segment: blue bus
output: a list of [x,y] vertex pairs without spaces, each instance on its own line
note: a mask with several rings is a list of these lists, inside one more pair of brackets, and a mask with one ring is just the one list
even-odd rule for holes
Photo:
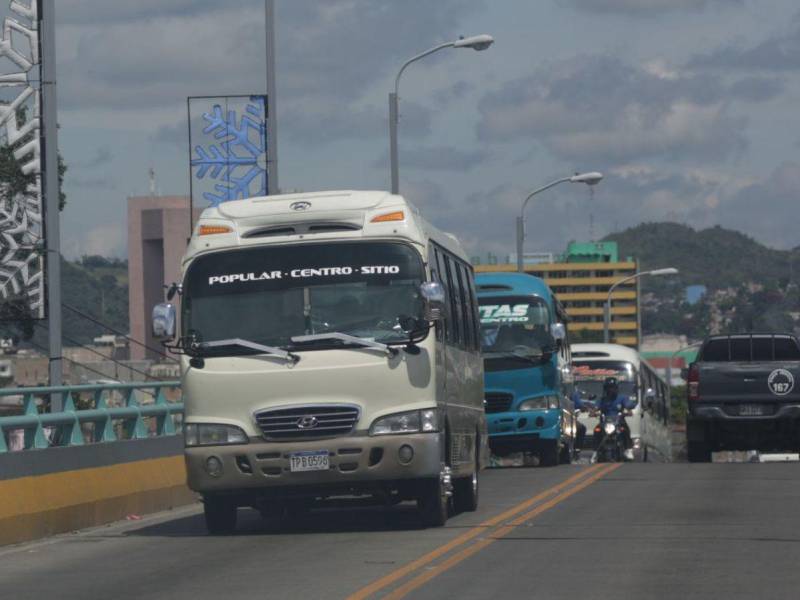
[[561,462],[570,463],[574,454],[577,419],[571,398],[574,387],[571,371],[571,358],[565,323],[567,315],[543,279],[523,273],[482,273],[475,276],[481,323],[485,379],[485,408],[487,415],[490,448],[494,454],[501,456],[520,451],[538,455],[540,465],[552,466]]

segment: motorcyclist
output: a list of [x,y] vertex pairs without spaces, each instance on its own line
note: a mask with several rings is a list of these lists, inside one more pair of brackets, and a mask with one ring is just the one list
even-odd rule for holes
[[[596,403],[597,410],[605,417],[615,420],[619,417],[620,424],[623,428],[623,434],[625,446],[625,459],[629,460],[633,460],[632,440],[630,433],[630,429],[625,419],[625,411],[634,409],[636,405],[636,401],[631,399],[627,396],[619,394],[619,384],[616,377],[608,377],[604,380],[602,397]],[[595,431],[595,448],[599,444],[601,433]]]

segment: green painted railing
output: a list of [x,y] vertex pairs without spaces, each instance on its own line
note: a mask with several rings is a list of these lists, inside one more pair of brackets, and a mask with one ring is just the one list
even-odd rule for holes
[[[97,384],[46,387],[0,388],[0,399],[11,396],[22,396],[23,415],[0,417],[0,453],[8,452],[10,435],[21,430],[24,434],[24,449],[40,449],[55,446],[73,446],[87,443],[115,441],[121,439],[141,439],[156,436],[174,435],[179,432],[182,423],[183,401],[170,401],[165,393],[172,390],[180,391],[180,381]],[[64,400],[62,413],[39,412],[38,403],[54,394],[61,394]],[[141,402],[142,394],[151,397],[152,401]],[[176,427],[175,416],[179,417]]]

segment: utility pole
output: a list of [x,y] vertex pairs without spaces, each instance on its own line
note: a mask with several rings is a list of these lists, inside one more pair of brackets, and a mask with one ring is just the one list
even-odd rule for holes
[[278,170],[277,113],[275,70],[275,5],[274,0],[265,0],[266,53],[267,133],[266,143],[267,147],[267,153],[268,195],[279,194]]
[[[63,384],[62,373],[62,318],[61,297],[59,184],[58,171],[57,118],[55,19],[55,0],[40,0],[39,29],[41,57],[41,137],[43,165],[41,180],[45,212],[47,307],[49,335],[49,386],[59,386]],[[62,394],[52,394],[51,399],[51,412],[62,411]]]

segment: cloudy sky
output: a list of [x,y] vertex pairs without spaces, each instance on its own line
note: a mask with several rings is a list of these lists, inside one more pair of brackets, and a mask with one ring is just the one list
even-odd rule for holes
[[[490,32],[497,40],[489,51],[447,50],[414,65],[403,77],[401,92],[401,188],[436,224],[459,235],[472,255],[512,253],[513,219],[527,190],[580,170],[602,170],[607,178],[591,192],[585,185],[564,184],[536,197],[529,207],[529,250],[561,250],[569,239],[589,239],[645,221],[672,220],[700,227],[718,224],[743,230],[774,248],[800,246],[797,212],[800,184],[800,8],[793,0],[277,0],[277,67],[280,185],[289,190],[388,188],[386,96],[398,67],[409,57],[433,45],[465,35]],[[60,145],[69,169],[66,182],[69,206],[63,215],[64,251],[70,256],[92,253],[125,256],[125,197],[148,192],[148,168],[154,167],[162,194],[188,194],[186,97],[192,95],[259,93],[265,88],[263,1],[143,0],[122,3],[103,0],[59,0],[57,21]]]

